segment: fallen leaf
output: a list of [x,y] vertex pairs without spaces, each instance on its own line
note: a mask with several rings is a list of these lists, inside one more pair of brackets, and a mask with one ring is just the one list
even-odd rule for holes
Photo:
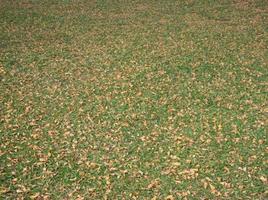
[[146,187],[149,189],[151,189],[157,187],[159,184],[159,180],[157,179],[155,180],[154,180]]
[[169,195],[164,199],[169,200],[174,200],[174,197],[171,195]]
[[40,195],[39,191],[38,193],[36,193],[30,196],[30,199],[35,199]]

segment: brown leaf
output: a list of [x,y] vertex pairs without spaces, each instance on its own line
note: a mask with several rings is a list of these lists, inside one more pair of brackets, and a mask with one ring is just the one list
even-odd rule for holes
[[30,199],[37,199],[35,198],[39,197],[40,193],[38,193],[40,192],[36,193],[30,196]]
[[159,180],[158,179],[151,181],[151,182],[147,187],[148,189],[152,189],[157,187],[159,184]]
[[0,195],[3,194],[7,193],[8,191],[9,193],[9,189],[4,187],[0,187]]
[[166,200],[174,200],[175,199],[172,195],[168,195],[165,199]]

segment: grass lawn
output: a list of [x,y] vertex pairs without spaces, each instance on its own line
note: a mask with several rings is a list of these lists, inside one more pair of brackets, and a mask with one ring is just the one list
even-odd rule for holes
[[0,0],[0,199],[155,199],[268,199],[268,149],[267,145],[268,119],[268,0],[211,0],[205,1],[181,0]]

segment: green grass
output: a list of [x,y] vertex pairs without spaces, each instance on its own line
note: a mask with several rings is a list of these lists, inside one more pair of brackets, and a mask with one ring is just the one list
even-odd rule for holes
[[267,176],[268,75],[268,2],[262,0],[230,1],[177,1],[173,0],[159,1],[72,0],[45,1],[37,0],[1,0],[0,5],[0,199],[148,199],[264,199],[268,197]]

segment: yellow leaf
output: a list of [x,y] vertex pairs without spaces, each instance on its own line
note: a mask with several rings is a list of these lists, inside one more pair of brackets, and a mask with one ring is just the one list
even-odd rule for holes
[[174,197],[171,195],[169,195],[164,199],[169,200],[174,200]]
[[172,165],[175,166],[180,166],[180,163],[178,162],[173,162]]
[[266,178],[263,176],[261,176],[260,179],[262,182],[267,183],[267,178]]
[[207,189],[208,183],[207,182],[203,182],[204,188]]
[[216,188],[211,184],[209,184],[211,191],[213,194],[216,194],[217,192]]
[[41,193],[36,193],[32,195],[31,194],[30,199],[36,199],[40,194]]

